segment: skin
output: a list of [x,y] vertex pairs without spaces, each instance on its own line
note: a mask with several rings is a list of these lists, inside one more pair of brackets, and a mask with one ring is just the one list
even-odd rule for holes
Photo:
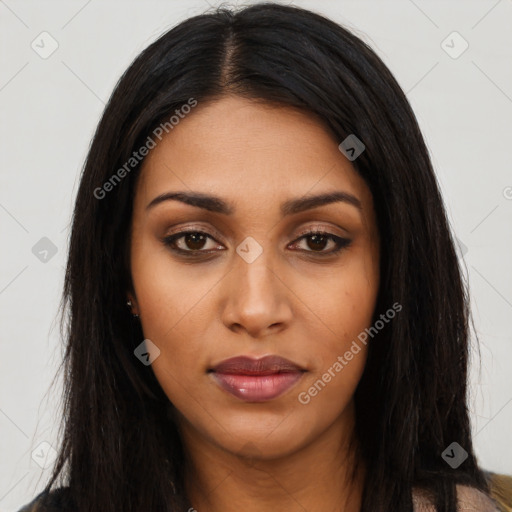
[[[354,393],[366,363],[367,347],[362,343],[360,352],[307,404],[299,403],[298,394],[306,391],[349,349],[359,333],[371,325],[379,284],[379,240],[371,193],[350,162],[338,149],[339,142],[317,117],[286,107],[275,107],[232,96],[208,103],[201,103],[152,149],[144,162],[136,187],[131,236],[131,268],[133,287],[128,296],[141,320],[144,335],[161,350],[151,367],[165,393],[178,411],[178,423],[187,456],[185,475],[186,490],[195,510],[214,512],[277,510],[294,511],[360,511],[364,465],[351,484],[347,476],[355,460],[346,446],[354,433]],[[262,403],[241,401],[220,388],[206,371],[220,361],[239,355],[258,357],[272,354],[284,356],[307,370],[296,385],[278,398]],[[232,204],[235,212],[230,215],[211,212],[173,200],[164,201],[147,210],[147,205],[160,194],[173,191],[200,192],[217,196]],[[346,202],[336,202],[282,218],[279,208],[285,200],[334,191],[346,191],[360,200],[360,209]],[[174,243],[183,250],[214,251],[195,260],[178,255],[162,242],[164,236],[187,230],[207,232],[211,237],[200,242],[184,237]],[[313,231],[320,227],[352,242],[337,254],[322,257],[337,246],[328,237],[322,246],[313,244],[310,236],[300,239],[302,229]],[[249,264],[235,250],[250,235],[264,251]]]

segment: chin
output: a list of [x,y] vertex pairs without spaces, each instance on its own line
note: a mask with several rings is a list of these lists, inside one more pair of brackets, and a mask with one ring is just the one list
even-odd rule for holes
[[237,455],[258,460],[271,460],[286,456],[298,450],[309,442],[309,437],[315,434],[309,430],[306,421],[289,416],[283,420],[282,415],[265,415],[260,412],[257,419],[249,417],[242,419],[237,414],[233,419],[233,423],[229,422],[229,418],[225,418],[220,429],[216,434],[217,442],[223,449]]

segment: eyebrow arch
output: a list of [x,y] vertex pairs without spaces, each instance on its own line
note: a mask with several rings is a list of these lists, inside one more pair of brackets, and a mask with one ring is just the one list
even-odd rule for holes
[[[235,210],[233,205],[216,196],[213,196],[197,192],[168,192],[155,197],[146,207],[146,211],[165,201],[173,200],[216,213],[227,215],[233,214]],[[281,215],[285,216],[299,213],[307,210],[337,202],[344,202],[362,210],[361,201],[356,197],[348,192],[340,191],[335,191],[316,195],[312,195],[285,201],[281,206]]]

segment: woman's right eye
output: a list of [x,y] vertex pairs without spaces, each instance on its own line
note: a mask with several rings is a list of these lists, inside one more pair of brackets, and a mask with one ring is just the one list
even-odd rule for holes
[[[184,231],[165,237],[163,240],[164,244],[174,251],[185,255],[194,257],[200,255],[197,253],[210,253],[215,251],[215,248],[204,250],[204,246],[207,239],[214,240],[212,236],[205,232],[199,231]],[[182,238],[183,242],[179,243]],[[183,247],[179,247],[180,244]],[[189,249],[185,248],[189,246]]]

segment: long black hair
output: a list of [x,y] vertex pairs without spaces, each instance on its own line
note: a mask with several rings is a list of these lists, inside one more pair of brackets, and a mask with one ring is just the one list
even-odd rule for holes
[[[184,453],[173,415],[173,408],[151,370],[134,357],[133,351],[144,339],[141,327],[126,306],[126,293],[132,286],[128,261],[133,197],[141,162],[130,160],[166,120],[185,105],[200,104],[233,94],[265,103],[292,107],[319,118],[340,142],[353,133],[365,144],[365,150],[352,164],[372,192],[381,242],[380,285],[375,315],[398,301],[403,310],[370,342],[366,368],[355,394],[356,428],[361,457],[367,466],[362,512],[411,512],[413,486],[429,491],[439,512],[456,510],[456,482],[488,492],[488,485],[474,455],[467,405],[467,377],[469,338],[468,294],[430,158],[416,119],[404,93],[384,63],[368,45],[345,28],[320,15],[298,7],[262,3],[239,9],[222,8],[184,20],[144,50],[121,77],[106,107],[89,150],[76,199],[64,286],[62,334],[66,339],[62,437],[58,458],[46,490],[59,482],[67,487],[76,512],[182,511],[188,508],[182,476]],[[458,468],[450,467],[441,455],[454,440],[469,454]]]

